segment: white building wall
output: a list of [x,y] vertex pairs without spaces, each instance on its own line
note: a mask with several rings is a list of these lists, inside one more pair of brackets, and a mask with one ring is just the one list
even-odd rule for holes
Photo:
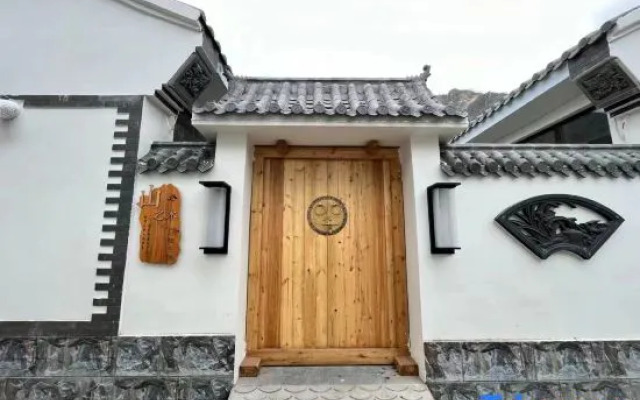
[[9,122],[0,122],[0,202],[3,208],[0,218],[0,294],[0,321],[57,320],[91,320],[96,270],[99,266],[100,238],[108,235],[101,233],[107,193],[108,173],[110,166],[111,148],[117,113],[115,108],[92,109],[26,108],[18,118]]
[[[620,59],[627,70],[632,76],[635,76],[636,81],[640,80],[640,53],[637,51],[640,46],[640,10],[636,10],[618,20],[617,27],[610,33],[608,38],[611,55]],[[640,110],[636,108],[625,113],[619,115],[610,119],[610,127],[612,138],[614,144],[640,144]]]
[[636,108],[616,116],[609,119],[609,123],[613,144],[640,144],[640,108]]
[[55,94],[76,95],[85,94],[116,95],[152,94],[164,82],[168,81],[196,47],[202,43],[202,33],[158,18],[114,0],[11,0],[0,1],[0,45],[3,61],[0,65],[0,94],[25,95],[42,95]]
[[628,71],[638,79],[640,76],[640,55],[637,50],[640,42],[640,8],[618,19],[615,28],[608,35],[609,46],[611,56],[617,57],[621,60]]
[[423,244],[425,237],[423,222],[427,220],[427,209],[422,202],[422,175],[429,171],[423,171],[425,160],[438,161],[438,137],[422,136],[409,137],[400,148],[400,153],[402,166],[405,224],[406,266],[407,270],[407,291],[409,310],[409,332],[410,340],[409,347],[411,355],[418,365],[421,378],[425,376],[424,349],[424,283],[423,261],[427,256],[427,250]]
[[[640,216],[637,211],[637,200],[640,196],[640,181],[627,179],[527,178],[483,178],[449,179],[440,171],[434,155],[433,144],[425,141],[413,141],[412,154],[422,306],[422,332],[425,340],[581,340],[635,339],[640,329],[640,320],[633,318],[640,300],[640,274],[637,269],[640,252],[637,239],[640,228]],[[494,222],[494,218],[509,206],[531,197],[551,193],[563,193],[583,196],[602,203],[627,219],[591,260],[584,260],[571,254],[557,253],[544,260],[539,259]],[[462,249],[451,255],[432,255],[429,250],[426,187],[438,181],[459,181],[463,183],[456,189],[459,236]]]
[[[170,183],[177,187],[181,194],[181,250],[177,263],[171,266],[146,264],[139,261],[139,208],[134,204],[130,230],[129,246],[125,273],[120,330],[121,335],[151,336],[205,334],[238,334],[241,302],[239,280],[246,280],[247,246],[248,203],[245,188],[248,171],[247,136],[242,134],[221,134],[217,137],[216,164],[210,172],[203,174],[182,174],[175,172],[166,174],[150,173],[137,175],[134,192],[134,200],[136,204],[142,191],[148,191],[150,185],[159,186]],[[230,219],[229,250],[228,255],[205,255],[199,248],[204,242],[206,219],[209,215],[207,208],[207,189],[199,184],[200,180],[224,180],[232,186]],[[171,140],[170,124],[161,110],[145,99],[140,142],[139,157],[143,156],[148,150],[152,141]]]

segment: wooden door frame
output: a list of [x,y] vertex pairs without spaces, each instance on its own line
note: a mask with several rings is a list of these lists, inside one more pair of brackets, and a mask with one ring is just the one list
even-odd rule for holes
[[[408,341],[409,335],[408,292],[406,274],[406,262],[404,262],[405,298],[407,315],[405,325],[407,344],[401,348],[338,348],[316,349],[257,349],[251,330],[259,321],[254,321],[249,297],[252,290],[258,290],[256,279],[251,279],[252,265],[258,265],[259,252],[252,251],[262,239],[262,216],[258,224],[253,221],[257,207],[261,207],[264,189],[262,177],[257,183],[256,178],[262,175],[262,168],[265,158],[286,159],[361,160],[396,160],[401,171],[398,147],[315,146],[255,146],[251,185],[252,189],[251,197],[249,259],[247,295],[247,308],[245,330],[247,345],[246,357],[241,366],[241,376],[243,367],[254,367],[264,365],[353,365],[363,364],[372,365],[401,364],[409,359]],[[404,226],[404,206],[401,213]],[[418,366],[414,362],[411,368]]]

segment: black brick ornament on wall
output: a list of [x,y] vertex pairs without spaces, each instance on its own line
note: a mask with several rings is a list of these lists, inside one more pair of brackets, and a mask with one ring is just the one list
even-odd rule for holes
[[108,251],[96,255],[96,265],[103,261],[110,263],[110,268],[96,267],[96,277],[109,277],[109,283],[93,283],[95,292],[105,292],[106,296],[92,299],[93,306],[106,307],[106,313],[93,313],[90,321],[0,321],[0,335],[4,337],[68,336],[105,336],[117,334],[119,325],[123,283],[126,260],[133,195],[143,104],[143,96],[8,96],[12,98],[23,100],[25,108],[43,108],[62,109],[85,108],[108,108],[117,110],[118,115],[114,121],[113,139],[124,139],[124,143],[112,143],[112,152],[123,152],[123,156],[113,157],[109,160],[111,167],[108,173],[108,178],[121,177],[120,184],[107,184],[108,197],[104,200],[105,205],[117,205],[117,210],[105,210],[102,217],[115,219],[115,223],[102,225],[102,232],[114,232],[116,236],[112,239],[96,238],[101,247],[107,247]]

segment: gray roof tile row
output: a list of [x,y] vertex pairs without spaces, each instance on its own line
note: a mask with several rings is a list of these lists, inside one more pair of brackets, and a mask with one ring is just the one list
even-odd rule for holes
[[139,173],[157,172],[162,173],[170,172],[175,170],[181,173],[196,172],[202,173],[212,169],[214,165],[215,149],[215,144],[204,142],[153,142],[148,153],[138,160],[138,165],[137,169]]
[[236,77],[232,82],[228,93],[218,102],[209,102],[199,107],[194,107],[194,113],[211,113],[218,116],[245,114],[270,115],[314,115],[356,117],[360,116],[379,117],[395,117],[399,116],[419,118],[426,116],[446,117],[444,116],[465,117],[467,112],[439,103],[426,85],[426,73],[418,76],[401,79],[281,79],[247,78]]
[[516,177],[527,176],[531,177],[560,175],[565,176],[618,178],[623,177],[632,178],[640,175],[640,146],[538,146],[527,145],[493,146],[485,145],[463,146],[450,145],[441,149],[440,167],[448,176],[511,176]]

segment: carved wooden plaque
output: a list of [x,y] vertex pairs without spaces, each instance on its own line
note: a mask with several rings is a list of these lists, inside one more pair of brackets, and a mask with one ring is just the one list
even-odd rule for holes
[[312,229],[316,232],[322,235],[332,235],[336,234],[342,230],[346,224],[347,220],[347,211],[343,202],[338,198],[331,196],[322,196],[315,199],[308,208],[307,213],[307,219]]
[[140,211],[139,221],[141,225],[140,242],[140,260],[145,263],[160,264],[173,264],[177,261],[180,250],[180,213],[181,201],[180,194],[177,188],[169,183],[157,188],[151,186],[148,194],[143,191],[138,204]]

